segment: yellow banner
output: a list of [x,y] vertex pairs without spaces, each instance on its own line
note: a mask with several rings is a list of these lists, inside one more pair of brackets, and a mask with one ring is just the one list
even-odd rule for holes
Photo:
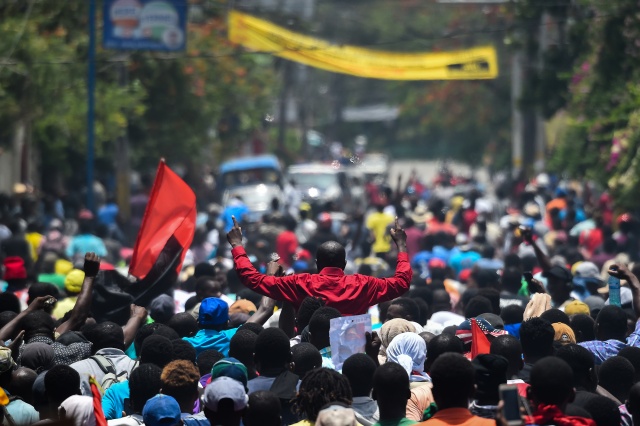
[[286,59],[329,71],[362,77],[391,80],[464,80],[493,79],[498,76],[497,54],[493,46],[480,47],[457,51],[429,53],[398,53],[381,51],[350,46],[338,46],[319,39],[299,34],[258,18],[233,10],[229,16],[229,40],[254,51],[268,52]]

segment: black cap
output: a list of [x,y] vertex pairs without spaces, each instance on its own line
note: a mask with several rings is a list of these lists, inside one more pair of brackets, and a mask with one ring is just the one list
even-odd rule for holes
[[553,265],[547,273],[542,275],[547,278],[554,277],[560,279],[566,282],[572,282],[572,275],[570,271],[565,267],[557,265]]

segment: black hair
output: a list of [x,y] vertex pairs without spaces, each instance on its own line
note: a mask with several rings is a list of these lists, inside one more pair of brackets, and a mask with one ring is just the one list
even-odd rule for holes
[[596,340],[595,332],[594,328],[595,324],[595,320],[591,316],[584,314],[571,315],[570,319],[571,327],[574,332],[577,342],[578,343]]
[[595,391],[595,380],[590,380],[595,368],[595,364],[593,354],[585,348],[576,344],[561,345],[557,350],[556,356],[566,362],[572,368],[573,382],[574,387],[585,387],[590,386],[594,389],[586,389],[589,391]]
[[613,339],[620,340],[624,340],[627,329],[627,317],[622,308],[612,305],[607,305],[601,309],[596,319],[596,323],[599,335],[601,333],[603,336],[602,340],[609,340]]
[[126,414],[141,414],[144,406],[146,402],[160,392],[162,386],[161,377],[162,369],[154,364],[142,364],[133,370],[129,376],[130,404],[133,413]]
[[330,307],[322,307],[315,311],[309,322],[309,331],[311,334],[314,341],[319,342],[324,345],[323,347],[328,346],[329,338],[330,323],[331,319],[342,317],[340,313],[337,309]]
[[599,426],[617,426],[621,424],[621,414],[618,405],[612,400],[604,396],[596,395],[588,399],[588,404],[585,404],[583,407],[589,414],[592,420]]
[[505,267],[502,273],[501,278],[502,289],[515,294],[517,294],[520,289],[522,285],[522,273],[521,268],[515,266]]
[[499,286],[499,275],[495,270],[491,269],[477,269],[472,271],[472,276],[475,281],[480,289],[489,288],[495,288]]
[[475,318],[482,314],[492,312],[492,305],[490,300],[483,296],[478,295],[474,297],[465,305],[465,309],[464,314],[465,318]]
[[238,328],[238,331],[243,330],[247,330],[253,332],[254,334],[259,335],[263,330],[264,332],[264,327],[258,323],[249,322],[242,325]]
[[181,360],[189,361],[196,364],[197,354],[196,350],[191,343],[181,339],[176,339],[171,341],[172,345],[172,361]]
[[455,353],[447,353],[441,355],[433,364],[429,373],[432,380],[434,397],[439,407],[446,408],[450,408],[460,406],[460,403],[464,401],[464,405],[473,396],[475,379],[475,373],[472,363],[462,355]]
[[45,385],[45,394],[57,407],[70,396],[81,394],[80,387],[80,375],[76,370],[69,366],[65,365],[56,365],[45,373],[44,381]]
[[331,402],[339,402],[350,405],[352,404],[352,394],[349,382],[343,375],[333,370],[326,368],[321,368],[312,370],[306,374],[300,383],[299,390],[292,402],[294,412],[301,418],[305,418],[314,423],[318,414],[322,407]]
[[195,293],[198,295],[208,283],[214,283],[214,285],[218,285],[219,288],[222,289],[222,283],[221,283],[212,275],[210,276],[202,276],[196,280],[195,289]]
[[410,383],[408,374],[404,368],[396,363],[388,362],[375,369],[371,382],[375,398],[381,404],[396,405],[406,405]]
[[198,303],[200,303],[200,299],[196,296],[195,295],[191,297],[185,302],[185,311],[190,311],[195,308]]
[[515,324],[519,324],[523,322],[524,312],[524,308],[520,305],[516,304],[512,304],[504,307],[501,309],[500,316],[503,320],[506,325]]
[[419,320],[415,320],[420,324],[422,325],[426,324],[429,318],[429,306],[426,301],[425,302],[422,298],[416,297],[412,298],[412,300],[418,305],[419,309]]
[[472,299],[478,295],[479,290],[476,288],[469,288],[463,293],[462,294],[460,300],[461,305],[466,307],[471,300]]
[[491,343],[490,348],[490,354],[499,355],[507,359],[509,363],[509,368],[508,372],[514,374],[521,368],[522,360],[522,347],[520,341],[514,336],[508,335],[497,336]]
[[482,288],[478,291],[478,295],[487,298],[491,303],[492,308],[491,313],[498,315],[500,314],[500,292],[496,288],[491,287],[487,288]]
[[154,364],[161,368],[162,368],[172,360],[173,343],[164,336],[157,335],[153,335],[144,340],[139,356],[141,363],[149,363]]
[[535,317],[523,322],[520,328],[520,339],[522,346],[524,357],[533,360],[554,354],[553,353],[553,343],[555,334],[555,330],[549,322],[541,318]]
[[6,325],[18,316],[18,313],[17,313],[13,311],[3,311],[5,312],[0,312],[0,328],[4,327]]
[[309,325],[309,322],[315,311],[324,306],[325,304],[323,300],[319,298],[305,297],[302,301],[296,315],[296,324],[298,328],[298,333],[301,333],[303,329]]
[[257,391],[250,394],[247,408],[243,416],[243,424],[246,426],[277,426],[281,425],[281,409],[282,411],[280,400],[277,395],[269,391]]
[[346,261],[346,255],[345,248],[340,244],[334,241],[327,241],[319,246],[316,253],[316,262],[319,269],[326,267],[344,268]]
[[243,288],[236,293],[236,299],[238,300],[245,299],[251,301],[255,306],[259,306],[262,298],[262,295],[251,290],[247,288]]
[[623,357],[615,356],[605,360],[601,365],[598,371],[599,385],[605,389],[621,401],[626,401],[630,390],[634,383],[635,370],[630,361]]
[[[307,342],[303,342],[296,345],[291,348],[292,359],[295,368],[294,373],[303,378],[307,372],[322,366],[322,357],[319,351],[313,344]],[[344,366],[343,368],[343,375],[344,373]]]
[[635,372],[634,383],[640,382],[640,348],[632,346],[627,346],[620,350],[618,356],[625,358],[633,365]]
[[437,359],[442,355],[446,353],[451,352],[460,354],[464,354],[464,346],[462,341],[454,335],[446,334],[440,334],[432,339],[428,347],[427,356],[425,363],[425,370],[429,371],[430,368]]
[[420,309],[417,303],[413,299],[404,297],[398,297],[400,298],[393,299],[390,306],[396,305],[401,307],[404,311],[404,312],[410,316],[410,321],[418,321],[420,317]]
[[255,342],[255,347],[254,358],[259,365],[262,372],[269,369],[283,369],[285,365],[291,361],[291,351],[289,338],[280,328],[267,328],[258,336]]
[[27,304],[30,305],[37,297],[48,296],[52,296],[57,299],[60,299],[60,293],[58,289],[54,284],[42,282],[38,282],[31,285],[28,290],[28,299]]
[[107,348],[114,348],[124,350],[124,335],[122,327],[113,322],[107,321],[105,322],[86,325],[82,327],[81,331],[85,338],[91,342],[92,346],[91,350],[93,354],[99,350]]
[[33,390],[32,392],[33,385],[38,375],[34,370],[26,367],[20,367],[12,372],[11,384],[9,389],[12,394],[21,398],[26,402],[33,405],[32,401],[33,399]]
[[552,324],[557,323],[562,323],[571,326],[571,323],[568,315],[564,312],[556,308],[545,311],[539,317],[545,320]]
[[250,330],[246,329],[239,329],[231,339],[229,346],[229,356],[237,359],[249,369],[254,363],[254,352],[256,348],[256,342],[259,336]]
[[344,363],[342,369],[342,374],[347,377],[350,383],[352,391],[354,396],[369,396],[373,387],[373,377],[377,367],[375,362],[367,354],[359,353],[350,356]]
[[0,294],[0,312],[10,311],[19,314],[21,311],[21,306],[19,298],[12,292],[5,292]]
[[237,273],[234,268],[233,268],[226,272],[227,285],[230,292],[237,294],[240,290],[244,288]]
[[191,337],[198,332],[198,324],[196,320],[190,313],[186,312],[182,312],[172,316],[166,323],[167,326],[172,329],[177,333],[180,338],[187,337]]
[[212,368],[215,363],[224,358],[224,355],[218,351],[214,349],[209,349],[200,353],[197,357],[197,364],[199,371],[201,377],[207,374],[211,373]]
[[388,309],[391,304],[391,301],[385,301],[378,304],[379,317],[380,321],[384,323],[386,320],[387,313]]
[[24,340],[28,342],[33,336],[42,335],[52,338],[55,328],[55,322],[49,314],[42,310],[38,310],[26,314],[20,321],[20,329],[25,331]]
[[[407,293],[410,298],[417,299],[421,299],[426,302],[427,306],[431,306],[433,301],[433,293],[432,289],[424,284],[424,280],[421,280],[423,286],[416,288],[412,289]],[[418,275],[414,275],[414,279],[415,277]]]
[[571,367],[563,360],[556,357],[549,356],[541,359],[535,363],[531,371],[530,380],[531,390],[538,402],[543,404],[561,406],[569,401],[573,388],[573,373]]
[[134,346],[136,353],[140,353],[144,340],[151,335],[156,334],[166,337],[172,341],[176,339],[180,338],[177,332],[171,328],[163,324],[158,323],[144,324],[137,332],[134,341]]

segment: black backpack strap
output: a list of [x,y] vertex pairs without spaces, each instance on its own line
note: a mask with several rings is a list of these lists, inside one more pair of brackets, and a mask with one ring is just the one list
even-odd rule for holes
[[116,375],[116,369],[114,364],[107,358],[101,355],[93,355],[88,359],[91,359],[97,364],[104,374],[108,374],[110,373]]

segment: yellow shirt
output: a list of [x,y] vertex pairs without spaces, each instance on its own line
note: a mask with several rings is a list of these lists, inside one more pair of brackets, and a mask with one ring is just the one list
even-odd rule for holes
[[57,319],[61,319],[67,312],[73,309],[77,301],[77,295],[72,297],[68,297],[62,300],[58,301],[52,313],[52,316]]
[[32,259],[37,262],[38,256],[38,249],[40,246],[44,237],[43,235],[36,232],[28,233],[25,236],[26,241],[29,242]]
[[391,240],[387,228],[394,223],[394,218],[389,214],[378,212],[376,212],[369,215],[367,219],[366,227],[373,232],[375,240],[372,247],[374,253],[388,253],[391,249]]

